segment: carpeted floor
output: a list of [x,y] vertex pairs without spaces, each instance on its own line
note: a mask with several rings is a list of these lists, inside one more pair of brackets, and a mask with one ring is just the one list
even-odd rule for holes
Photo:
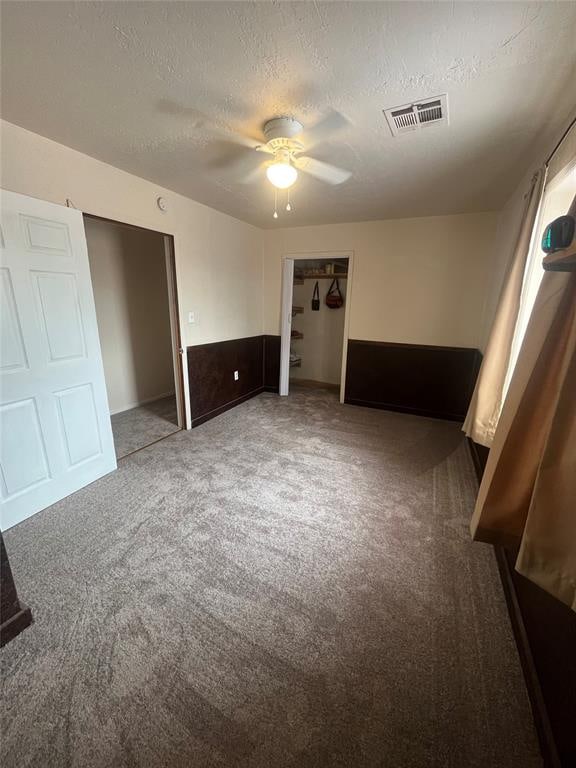
[[470,543],[467,527],[476,488],[468,451],[456,424],[336,404],[333,394],[301,390],[284,399],[265,393],[190,432],[182,431],[125,459],[114,473],[6,533],[6,541],[22,599],[32,606],[36,623],[2,650],[4,693],[1,754],[3,767],[165,768],[534,768],[541,765],[524,686],[493,554],[488,546]]
[[112,428],[117,459],[121,458],[179,430],[177,417],[176,400],[175,396],[169,396],[111,416]]

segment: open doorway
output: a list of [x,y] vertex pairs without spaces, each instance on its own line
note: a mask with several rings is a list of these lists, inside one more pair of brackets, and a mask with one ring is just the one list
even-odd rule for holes
[[345,373],[348,329],[348,299],[352,274],[352,254],[348,253],[316,254],[290,254],[285,258],[283,276],[280,383],[280,395],[288,395],[291,388],[314,388],[332,392],[336,401],[344,402]]
[[182,429],[182,382],[180,361],[173,250],[171,237],[158,232],[85,215],[84,220],[93,291],[113,435],[117,458],[122,458]]

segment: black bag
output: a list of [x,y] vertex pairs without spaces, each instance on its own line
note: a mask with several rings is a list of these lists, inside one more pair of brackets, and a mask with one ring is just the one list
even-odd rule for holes
[[330,308],[340,308],[344,305],[344,300],[340,290],[339,285],[338,279],[334,279],[332,283],[326,296],[326,305]]
[[311,307],[312,311],[319,311],[320,307],[319,290],[319,285],[317,280],[314,288],[313,295],[311,303]]

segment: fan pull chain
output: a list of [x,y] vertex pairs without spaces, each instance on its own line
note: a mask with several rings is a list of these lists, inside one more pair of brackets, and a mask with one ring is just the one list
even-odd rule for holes
[[278,219],[277,205],[277,190],[275,187],[274,196],[274,210],[273,217],[274,219]]
[[290,188],[288,188],[287,191],[287,198],[286,211],[290,212],[292,209],[290,201]]

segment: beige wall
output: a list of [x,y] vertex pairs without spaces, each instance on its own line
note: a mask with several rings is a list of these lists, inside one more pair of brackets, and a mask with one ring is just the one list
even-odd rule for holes
[[281,259],[288,252],[304,253],[354,251],[354,269],[350,297],[350,338],[405,343],[470,347],[481,346],[484,336],[486,304],[494,257],[494,241],[497,213],[485,213],[306,227],[264,232],[264,324],[266,333],[279,334]]
[[87,218],[85,224],[91,274],[110,411],[116,413],[174,392],[174,381],[167,279],[163,235],[151,232]]
[[[182,337],[185,345],[190,345],[262,334],[262,298],[261,231],[257,228],[43,137],[2,120],[1,125],[1,186],[6,189],[61,204],[69,198],[75,207],[85,212],[174,235]],[[190,309],[199,313],[199,325],[188,325],[187,318]],[[157,208],[156,199],[161,195],[167,200],[168,210],[165,214]]]
[[[295,284],[293,290],[293,305],[304,306],[304,313],[295,315],[292,322],[292,328],[302,332],[305,337],[301,340],[295,340],[292,344],[292,350],[303,358],[301,368],[291,368],[290,378],[311,380],[333,384],[340,384],[345,311],[345,307],[338,309],[331,309],[325,305],[325,297],[332,281],[324,279],[319,279],[320,303],[319,311],[311,311],[311,301],[315,280],[307,278],[302,285]],[[346,280],[339,280],[340,290],[346,301]]]

